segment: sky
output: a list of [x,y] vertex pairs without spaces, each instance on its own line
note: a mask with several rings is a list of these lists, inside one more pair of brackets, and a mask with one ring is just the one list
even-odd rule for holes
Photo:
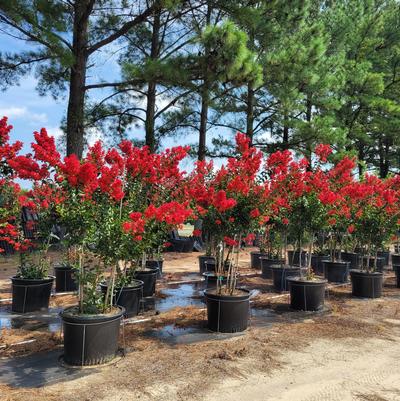
[[[35,88],[38,82],[33,75],[28,75],[21,79],[20,84],[15,86],[9,87],[6,91],[0,92],[0,117],[7,116],[10,124],[14,127],[11,133],[11,141],[20,140],[25,143],[25,149],[27,149],[33,138],[33,132],[39,130],[43,127],[47,128],[50,134],[56,137],[61,135],[60,123],[64,114],[66,100],[56,101],[50,96],[39,96]],[[20,40],[14,39],[2,34],[0,37],[0,52],[4,52],[17,51],[28,47]]]

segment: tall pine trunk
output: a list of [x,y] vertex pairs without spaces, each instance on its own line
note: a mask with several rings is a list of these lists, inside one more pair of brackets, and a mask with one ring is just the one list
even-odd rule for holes
[[357,145],[358,151],[358,170],[360,178],[362,175],[363,177],[365,167],[363,163],[365,160],[365,146],[361,142]]
[[[306,106],[306,120],[308,124],[309,130],[311,126],[312,114],[312,104],[311,95],[309,94],[307,95]],[[309,160],[309,164],[308,169],[311,170],[312,168],[312,145],[309,140],[305,144],[306,152],[306,156]]]
[[88,18],[87,7],[91,0],[75,1],[73,37],[73,44],[72,44],[74,59],[70,74],[70,87],[67,114],[67,155],[74,153],[81,159],[84,146],[84,117],[85,95],[86,73],[88,57],[86,50],[88,37]]
[[254,144],[253,143],[254,127],[254,98],[255,98],[253,86],[250,82],[247,87],[247,100],[246,121],[246,133],[250,140],[250,145]]
[[387,138],[382,139],[381,137],[379,140],[379,172],[380,178],[386,178],[389,172],[390,166],[389,156],[390,144]]
[[204,160],[206,155],[206,143],[207,123],[208,119],[209,97],[209,92],[207,87],[208,83],[205,79],[203,86],[202,96],[201,103],[200,124],[199,129],[199,139],[198,156],[198,160]]
[[[155,132],[155,119],[156,97],[157,82],[155,80],[151,80],[148,84],[147,97],[146,113],[145,130],[145,141],[151,152],[154,152],[156,147]],[[152,38],[151,51],[150,58],[154,60],[158,59],[159,55],[159,42],[160,26],[161,14],[160,9],[156,9],[154,16]]]
[[283,149],[288,149],[289,145],[289,127],[288,114],[286,110],[284,113],[284,119],[283,132],[282,141]]
[[[198,160],[204,160],[206,155],[206,141],[207,127],[209,104],[209,81],[208,77],[209,73],[208,67],[209,57],[209,50],[206,46],[205,51],[205,55],[203,73],[204,77],[203,82],[201,93],[201,107],[200,116],[199,135],[198,156]],[[207,2],[207,6],[206,25],[210,25],[211,19],[212,8],[209,1]]]

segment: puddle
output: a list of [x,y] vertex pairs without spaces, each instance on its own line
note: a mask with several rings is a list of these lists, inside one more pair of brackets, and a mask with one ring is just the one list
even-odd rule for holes
[[159,298],[155,297],[148,297],[143,300],[144,311],[151,311],[155,310],[159,312],[166,312],[176,307],[182,307],[193,306],[204,307],[203,298],[203,292],[205,284],[204,282],[194,282],[196,283],[176,284],[172,284],[160,291],[162,297]]
[[144,334],[152,338],[155,338],[172,345],[183,344],[190,344],[213,340],[222,340],[234,337],[242,336],[246,332],[234,333],[217,333],[209,331],[206,327],[180,327],[173,324],[171,325],[167,325],[161,328],[150,330]]
[[51,308],[47,311],[22,314],[13,313],[9,307],[0,307],[0,329],[21,329],[29,331],[43,331],[58,332],[61,328],[61,321],[59,314],[62,309],[60,308]]

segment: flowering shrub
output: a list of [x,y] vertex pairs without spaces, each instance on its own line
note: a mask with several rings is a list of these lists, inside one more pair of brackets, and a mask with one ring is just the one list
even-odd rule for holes
[[[206,237],[210,253],[217,257],[217,269],[222,274],[222,268],[224,260],[232,262],[234,248],[238,248],[242,241],[252,228],[257,227],[262,216],[259,209],[265,199],[265,188],[258,176],[262,162],[262,153],[251,146],[248,138],[239,132],[236,136],[236,146],[237,156],[229,158],[226,165],[217,170],[213,168],[212,162],[197,162],[194,170],[186,182],[185,190],[187,198],[190,202],[197,218],[202,220],[202,230]],[[236,274],[233,270],[228,275],[228,288],[234,288],[229,283],[230,277],[235,280]],[[224,253],[226,247],[228,252]]]
[[[301,249],[307,243],[311,255],[318,232],[325,230],[330,241],[332,258],[343,248],[344,240],[349,238],[361,245],[368,254],[377,253],[397,230],[399,221],[400,180],[397,176],[382,180],[369,174],[357,180],[354,176],[355,160],[346,156],[334,165],[327,164],[332,149],[323,143],[315,148],[316,162],[312,169],[307,159],[296,159],[289,150],[275,152],[264,161],[262,153],[251,145],[245,134],[236,134],[236,156],[228,159],[225,165],[216,170],[211,162],[197,162],[193,171],[189,175],[180,169],[179,164],[186,156],[188,148],[178,147],[156,154],[151,153],[147,147],[137,147],[125,140],[117,148],[105,149],[100,141],[93,145],[82,160],[73,155],[62,158],[56,147],[54,140],[44,129],[34,133],[35,140],[31,145],[32,152],[25,155],[20,154],[22,143],[9,144],[10,127],[5,117],[0,122],[0,171],[1,175],[0,240],[8,243],[18,250],[26,250],[37,242],[45,252],[50,244],[55,223],[63,225],[66,231],[65,241],[77,254],[76,268],[80,285],[80,312],[97,312],[110,305],[114,285],[124,285],[130,280],[132,271],[144,263],[144,256],[162,248],[171,230],[190,220],[202,219],[202,230],[196,229],[192,235],[204,235],[211,251],[217,258],[217,271],[222,275],[223,262],[230,261],[227,291],[233,291],[236,278],[237,263],[233,264],[233,259],[243,241],[252,242],[255,238],[254,232],[262,232],[262,245],[271,255],[286,258],[288,242]],[[38,214],[37,235],[33,242],[22,239],[19,221],[21,205]],[[104,305],[96,293],[96,287],[106,268],[111,268],[110,290]],[[15,182],[15,178],[31,180],[32,188],[23,193]],[[29,274],[44,274],[43,262],[33,266]],[[89,268],[93,254],[96,258],[95,267]]]
[[[54,139],[47,134],[46,130],[34,133],[35,141],[31,146],[33,153],[25,155],[15,155],[7,160],[8,164],[19,178],[32,180],[32,189],[22,197],[22,204],[29,207],[39,215],[38,235],[49,234],[56,221],[65,227],[66,233],[65,239],[69,247],[77,248],[78,255],[77,274],[80,285],[80,312],[92,313],[105,310],[110,304],[115,280],[118,279],[118,285],[122,285],[131,279],[126,268],[130,265],[130,274],[138,264],[144,252],[149,252],[152,248],[163,244],[169,231],[186,221],[193,214],[188,204],[179,202],[182,196],[179,190],[184,174],[179,168],[179,162],[185,157],[187,149],[179,147],[157,154],[150,153],[147,147],[138,148],[126,141],[117,148],[105,150],[100,142],[94,143],[82,161],[73,154],[62,159],[55,146]],[[104,305],[95,290],[97,285],[102,278],[102,271],[111,266],[111,285]],[[90,267],[90,256],[88,249],[101,261]]]
[[20,186],[14,182],[15,172],[9,167],[9,162],[13,160],[22,147],[22,143],[18,141],[12,144],[9,143],[9,134],[13,127],[7,123],[7,118],[3,117],[0,121],[0,242],[0,253],[4,253],[6,244],[7,244],[15,250],[25,250],[31,245],[30,241],[23,239],[20,227],[20,200],[24,200],[21,194]]
[[365,266],[368,270],[370,266],[369,260],[370,256],[375,256],[374,263],[374,270],[376,267],[376,258],[378,250],[383,250],[385,246],[395,234],[398,231],[400,215],[400,177],[397,176],[382,180],[374,176],[367,174],[362,181],[353,183],[350,190],[353,200],[352,209],[353,221],[354,223],[350,226],[352,235],[356,238],[357,244],[361,247],[363,252],[368,256],[365,261]]

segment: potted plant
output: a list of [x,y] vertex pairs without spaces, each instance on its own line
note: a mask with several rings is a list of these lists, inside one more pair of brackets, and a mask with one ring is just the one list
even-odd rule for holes
[[60,262],[54,264],[55,286],[55,292],[72,292],[77,290],[77,282],[75,276],[75,266],[77,262],[77,258],[78,256],[75,248],[67,246],[63,251],[63,256]]
[[[143,215],[146,220],[146,226],[142,238],[142,242],[145,247],[142,256],[142,260],[138,262],[139,268],[134,272],[134,277],[145,282],[144,283],[143,296],[150,296],[154,295],[155,291],[156,278],[160,269],[146,266],[146,249],[152,249],[153,245],[165,240],[166,233],[182,224],[192,216],[192,211],[188,206],[187,202],[182,203],[175,201],[161,203],[158,207],[151,203],[144,211]],[[159,199],[158,195],[156,198]]]
[[[286,250],[285,247],[287,225],[282,222],[281,216],[275,214],[272,218],[270,217],[264,219],[265,222],[262,230],[259,236],[260,247],[265,255],[260,257],[261,269],[261,276],[266,279],[272,279],[272,266],[281,266],[285,264],[285,259],[284,254]],[[285,217],[283,221],[286,222]]]
[[[354,215],[353,211],[354,195],[352,189],[355,182],[354,177],[352,172],[355,167],[355,159],[345,156],[334,166],[327,172],[328,176],[328,189],[321,194],[321,199],[327,207],[325,217],[327,226],[330,260],[324,262],[324,274],[329,282],[333,282],[344,283],[348,281],[350,261],[354,262],[351,254],[346,254],[347,260],[343,257],[343,250],[350,243],[355,243],[349,240],[354,230]],[[357,261],[357,256],[354,260]]]
[[[50,175],[46,165],[37,170],[38,165],[29,157],[17,155],[23,144],[19,142],[12,145],[8,144],[9,134],[12,127],[7,125],[7,121],[4,117],[0,122],[0,144],[1,148],[2,198],[3,205],[2,212],[2,238],[12,245],[14,249],[20,251],[20,262],[17,273],[11,280],[13,297],[12,304],[12,311],[21,313],[32,312],[48,308],[51,290],[54,278],[48,275],[49,263],[50,263],[47,252],[49,248],[52,235],[52,228],[54,221],[54,214],[46,198],[46,186],[39,183]],[[32,240],[24,238],[21,220],[22,207],[26,207],[35,212],[38,216],[37,222],[32,224],[36,225],[35,236]],[[33,179],[33,189],[27,192],[22,192],[19,187],[12,180],[13,178],[28,179]]]
[[[302,249],[308,242],[308,255],[313,255],[314,245],[318,233],[324,229],[324,212],[326,207],[320,196],[326,190],[327,182],[326,174],[321,167],[330,152],[330,148],[320,144],[315,150],[319,163],[311,170],[307,160],[303,159],[297,162],[293,160],[291,155],[288,151],[273,155],[267,164],[270,168],[271,186],[275,191],[276,202],[285,206],[288,222],[287,226],[288,238],[294,240],[294,249]],[[303,259],[299,256],[299,268],[291,267],[292,262],[289,255],[289,266],[272,267],[274,283],[276,290],[290,290],[291,308],[305,310],[317,310],[323,307],[326,280],[316,277],[312,268],[312,259],[308,256],[306,270],[302,269]]]
[[[94,235],[99,228],[96,221],[98,210],[96,199],[101,189],[99,182],[105,172],[99,172],[99,161],[102,156],[98,146],[91,147],[85,159],[81,161],[73,154],[62,160],[55,147],[54,138],[48,136],[46,129],[34,133],[35,141],[32,145],[33,154],[15,157],[12,164],[21,178],[28,178],[35,182],[32,202],[51,212],[59,224],[68,228],[69,244],[75,247],[78,255],[76,269],[78,288],[78,305],[64,310],[61,314],[64,337],[64,362],[73,365],[91,365],[105,362],[115,357],[118,347],[119,330],[123,309],[107,302],[97,290],[98,286],[103,278],[104,266],[94,260],[89,249],[94,239]],[[108,193],[118,191],[118,182],[110,180],[106,186]]]
[[351,270],[352,292],[353,296],[371,298],[381,297],[383,284],[383,273],[378,266],[378,251],[383,248],[384,244],[388,242],[396,232],[398,228],[399,210],[398,204],[399,200],[399,180],[396,178],[390,178],[382,180],[375,176],[371,175],[366,175],[362,181],[354,184],[353,193],[356,198],[354,203],[356,220],[354,233],[363,251],[360,269]]
[[[296,224],[295,219],[291,222],[291,215],[295,210],[295,203],[298,197],[298,191],[293,190],[294,183],[298,181],[298,175],[303,176],[305,167],[303,160],[299,163],[293,161],[291,152],[287,150],[285,151],[278,151],[270,155],[266,164],[266,173],[269,180],[269,201],[267,210],[263,212],[270,215],[270,221],[279,224],[283,245],[283,255],[284,263],[271,266],[273,284],[276,291],[280,292],[288,290],[287,278],[293,276],[299,276],[301,270],[300,266],[293,266],[293,258],[289,256],[288,248],[289,240],[293,238],[300,239],[299,243],[295,243],[301,250],[304,231],[304,226]],[[300,265],[302,260],[300,259]]]
[[265,186],[258,182],[257,175],[261,166],[262,154],[249,144],[249,140],[245,135],[238,133],[236,137],[236,146],[237,156],[228,159],[227,165],[221,167],[218,171],[213,171],[211,163],[200,162],[189,178],[186,190],[189,198],[193,203],[193,209],[197,211],[198,217],[203,220],[203,230],[210,235],[209,245],[214,252],[215,260],[215,272],[204,273],[208,281],[213,281],[213,285],[204,292],[207,306],[208,326],[211,330],[219,332],[235,332],[247,329],[249,306],[249,291],[237,288],[238,264],[240,245],[246,234],[259,224],[261,216],[258,208],[265,195]]

